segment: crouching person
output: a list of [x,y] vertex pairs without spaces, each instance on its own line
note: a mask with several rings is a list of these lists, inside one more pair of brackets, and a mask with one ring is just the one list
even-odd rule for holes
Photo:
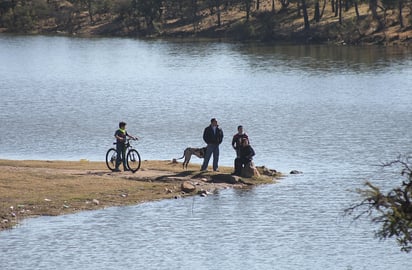
[[249,142],[247,138],[243,138],[240,145],[239,150],[239,156],[236,158],[234,163],[235,169],[234,173],[231,175],[234,175],[241,176],[242,170],[243,167],[249,166],[249,163],[252,162],[253,157],[255,153],[254,149],[249,145]]

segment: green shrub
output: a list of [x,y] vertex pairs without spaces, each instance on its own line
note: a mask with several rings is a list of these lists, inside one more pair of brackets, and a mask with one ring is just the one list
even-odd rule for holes
[[244,22],[240,22],[235,24],[228,30],[228,36],[238,40],[245,40],[253,38],[255,35],[256,37],[256,30],[254,26],[248,23]]

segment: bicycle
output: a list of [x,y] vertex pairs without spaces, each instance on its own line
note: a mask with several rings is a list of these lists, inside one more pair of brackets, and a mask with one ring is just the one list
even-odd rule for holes
[[[125,146],[126,156],[126,163],[127,169],[128,169],[134,173],[140,169],[141,163],[141,158],[139,152],[135,149],[133,147],[130,143],[131,139],[127,139],[126,142]],[[106,164],[108,168],[112,171],[115,171],[116,165],[117,155],[117,151],[115,148],[111,148],[107,151],[106,156]],[[115,143],[112,144],[116,144],[116,141]]]

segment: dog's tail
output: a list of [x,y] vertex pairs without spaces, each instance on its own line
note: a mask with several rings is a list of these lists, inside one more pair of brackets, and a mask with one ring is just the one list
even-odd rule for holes
[[184,157],[186,156],[183,155],[182,157],[178,158],[175,159],[178,160],[185,158]]
[[179,160],[184,158],[185,156],[185,154],[186,150],[185,150],[182,157],[178,158],[175,159],[178,160]]

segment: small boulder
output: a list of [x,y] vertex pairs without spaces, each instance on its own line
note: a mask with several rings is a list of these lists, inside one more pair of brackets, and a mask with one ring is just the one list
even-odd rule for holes
[[181,190],[186,193],[190,193],[195,191],[196,189],[195,185],[189,181],[184,181],[181,185]]
[[260,173],[267,176],[275,176],[279,173],[276,170],[267,168],[266,166],[260,166],[262,167],[257,167]]

